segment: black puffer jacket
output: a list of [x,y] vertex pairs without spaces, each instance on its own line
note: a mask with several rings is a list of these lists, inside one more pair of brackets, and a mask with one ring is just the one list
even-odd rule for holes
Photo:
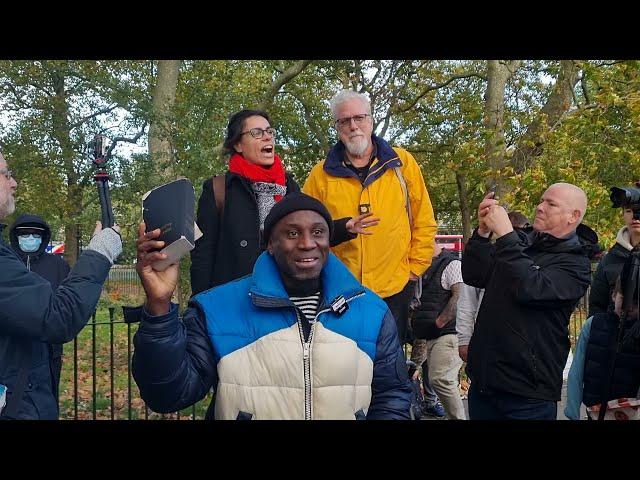
[[[620,398],[632,398],[636,397],[640,383],[640,350],[634,341],[630,344],[623,342],[619,352],[615,353],[616,340],[618,337],[621,319],[613,311],[605,314],[597,314],[592,317],[590,331],[588,336],[589,340],[585,351],[583,383],[583,403],[587,406],[592,406],[602,401],[604,393],[608,392],[607,401]],[[622,339],[632,333],[633,328],[638,320],[633,318],[627,318],[623,326]],[[612,366],[615,372],[610,378]],[[611,363],[615,355],[615,365]]]
[[[9,237],[12,249],[18,254],[29,270],[38,274],[49,281],[55,291],[69,273],[70,267],[61,256],[44,252],[51,238],[50,226],[41,217],[34,215],[20,215],[9,230]],[[37,251],[30,253],[23,252],[20,248],[18,241],[19,230],[26,227],[35,227],[42,228],[42,243]],[[52,378],[52,386],[56,402],[59,398],[59,386],[62,364],[62,358],[63,348],[62,344],[49,344],[50,366]]]
[[575,232],[563,239],[527,230],[512,232],[499,238],[494,245],[474,232],[464,251],[462,265],[463,280],[466,284],[486,290],[478,314],[474,332],[469,345],[467,372],[481,392],[506,392],[528,398],[555,401],[560,399],[562,376],[570,345],[568,334],[569,318],[577,303],[584,294],[590,282],[589,261]]
[[617,278],[621,271],[624,263],[630,255],[632,248],[629,238],[629,234],[626,226],[620,229],[616,239],[616,243],[601,260],[594,275],[591,287],[589,299],[589,316],[599,313],[605,313],[612,310],[613,306],[611,295]]

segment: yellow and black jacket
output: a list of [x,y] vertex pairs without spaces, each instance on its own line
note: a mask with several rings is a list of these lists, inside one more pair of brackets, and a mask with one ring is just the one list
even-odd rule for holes
[[[408,282],[410,271],[418,276],[422,275],[430,265],[437,226],[430,200],[420,168],[411,154],[402,148],[393,148],[384,140],[372,135],[377,154],[370,167],[368,175],[363,182],[344,164],[345,146],[340,140],[329,153],[327,159],[317,164],[312,170],[303,188],[303,192],[322,201],[334,218],[351,217],[359,215],[359,205],[365,205],[375,216],[380,218],[380,223],[372,229],[372,235],[363,235],[334,247],[333,251],[361,283],[384,298],[400,292]],[[399,178],[394,171],[394,167],[399,167],[406,182],[414,228],[410,227],[405,205],[405,197]]]

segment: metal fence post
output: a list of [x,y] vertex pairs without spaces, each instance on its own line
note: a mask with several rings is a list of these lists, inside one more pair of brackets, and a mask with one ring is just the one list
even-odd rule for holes
[[74,420],[78,420],[78,354],[77,335],[73,341],[73,365],[74,373],[73,371],[74,383]]
[[114,321],[115,307],[109,307],[110,331],[110,383],[111,405],[111,421],[115,418],[114,380]]
[[96,363],[96,313],[98,312],[94,311],[92,319],[92,369],[93,389],[92,391],[93,395],[92,408],[93,420],[97,419],[96,418],[96,408],[97,386]]

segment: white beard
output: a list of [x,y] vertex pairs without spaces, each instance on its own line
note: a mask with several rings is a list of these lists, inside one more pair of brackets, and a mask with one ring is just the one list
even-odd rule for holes
[[348,152],[352,155],[358,157],[363,155],[369,146],[369,140],[364,136],[358,136],[353,138],[346,141],[345,144]]
[[1,219],[10,215],[15,211],[15,199],[11,195],[7,201],[4,205],[0,205],[0,219]]

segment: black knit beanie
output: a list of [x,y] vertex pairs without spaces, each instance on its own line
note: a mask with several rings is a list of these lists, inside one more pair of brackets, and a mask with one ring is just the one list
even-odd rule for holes
[[282,218],[293,212],[303,210],[309,210],[314,211],[321,215],[327,222],[329,230],[329,238],[331,238],[333,231],[333,222],[330,213],[320,201],[312,197],[301,192],[296,192],[287,195],[281,200],[274,205],[264,221],[264,228],[263,241],[265,246],[268,244],[269,238],[273,228]]

